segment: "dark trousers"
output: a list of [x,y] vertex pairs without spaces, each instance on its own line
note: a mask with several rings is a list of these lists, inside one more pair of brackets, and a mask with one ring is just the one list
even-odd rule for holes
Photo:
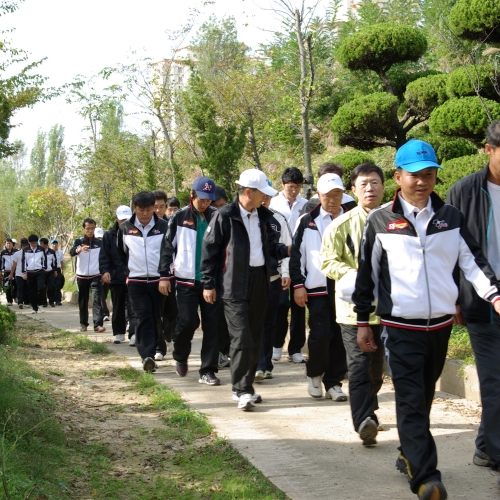
[[216,300],[215,304],[210,304],[203,299],[203,288],[201,282],[195,281],[194,286],[176,285],[176,294],[178,314],[173,336],[174,347],[173,357],[177,362],[186,363],[191,351],[191,344],[195,331],[200,325],[200,319],[198,315],[198,307],[200,308],[201,322],[203,333],[201,356],[201,366],[199,370],[200,375],[210,372],[218,372],[218,331],[219,317],[222,312],[220,299]]
[[45,299],[45,270],[40,270],[42,271],[31,273],[27,273],[27,279],[30,303],[34,311],[38,311],[38,306],[43,306]]
[[290,335],[290,340],[288,346],[288,353],[290,356],[296,353],[300,353],[302,348],[305,344],[305,309],[297,305],[293,299],[293,289],[291,286],[289,290],[285,290],[280,293],[280,298],[278,311],[277,315],[276,332],[274,347],[279,348],[283,347],[288,330],[288,313],[291,308]]
[[101,305],[102,309],[103,317],[107,315],[109,319],[110,314],[108,306],[106,300],[110,289],[110,285],[109,283],[105,283],[103,284],[102,284]]
[[435,390],[435,385],[442,371],[446,356],[451,326],[432,331],[419,331],[389,327],[385,327],[382,335],[387,351],[387,361],[391,371],[395,390],[397,424],[402,453],[408,461],[411,490],[416,494],[420,485],[431,480],[441,480],[441,475],[437,468],[437,452],[435,443],[430,431],[430,413]]
[[165,295],[162,316],[162,326],[161,333],[156,346],[156,351],[164,355],[165,356],[167,352],[167,343],[171,343],[178,313],[176,294],[176,287],[175,280],[171,280],[171,291],[167,297]]
[[160,334],[161,326],[161,315],[164,297],[159,291],[158,286],[158,282],[151,283],[143,282],[129,282],[128,287],[128,294],[136,321],[136,347],[142,359],[149,357],[154,358],[157,340]]
[[15,277],[17,293],[17,298],[18,304],[30,305],[29,296],[28,284],[27,280],[24,280],[22,276],[17,276]]
[[125,335],[127,322],[126,317],[126,313],[128,290],[127,285],[123,283],[124,284],[110,284],[109,286],[111,293],[111,297],[113,310],[112,319],[112,325],[113,335]]
[[55,301],[57,304],[61,303],[62,299],[62,292],[61,292],[63,280],[62,281],[63,276],[59,267],[57,270],[57,275],[55,278]]
[[248,296],[246,300],[224,300],[224,311],[231,341],[230,349],[231,365],[232,387],[239,397],[243,393],[254,394],[253,384],[259,356],[268,301],[269,289],[265,267],[249,267],[250,278]]
[[329,290],[328,295],[315,296],[309,295],[307,304],[309,311],[309,335],[308,340],[309,358],[306,364],[306,373],[308,377],[321,376],[326,391],[336,385],[340,385],[346,373],[346,354],[342,339],[340,327],[335,321],[334,292]]
[[84,326],[88,326],[88,310],[89,294],[92,290],[93,302],[92,306],[93,320],[93,326],[96,328],[103,325],[103,317],[101,300],[102,292],[101,278],[99,276],[91,279],[85,279],[77,278],[77,284],[79,293],[78,298],[80,321],[80,325]]
[[44,298],[44,305],[46,308],[47,304],[47,297],[49,304],[55,304],[55,278],[54,273],[55,272],[51,271],[45,273],[46,294]]
[[257,369],[263,371],[273,371],[272,354],[276,331],[276,323],[278,312],[280,293],[282,291],[281,280],[279,278],[270,283],[269,294],[269,300],[264,325],[264,331]]
[[500,319],[496,314],[494,324],[484,323],[467,323],[467,328],[469,332],[471,342],[475,355],[481,394],[482,408],[481,421],[475,446],[490,457],[493,469],[499,471],[500,467],[500,366],[499,362],[500,344]]
[[375,412],[378,408],[378,400],[377,395],[383,383],[384,348],[380,336],[380,325],[370,325],[378,348],[374,353],[366,353],[361,350],[357,342],[357,333],[358,327],[354,325],[348,325],[340,324],[343,341],[346,352],[348,375],[348,381],[351,411],[355,431],[358,431],[359,426],[366,418],[370,416],[378,423]]
[[[14,288],[15,286],[15,281],[16,280],[12,279],[9,284],[9,285],[6,289],[6,298],[8,303],[13,303],[13,298],[16,296]],[[4,271],[3,275],[3,279],[4,283],[8,280],[5,279],[10,275],[10,270],[8,271]]]

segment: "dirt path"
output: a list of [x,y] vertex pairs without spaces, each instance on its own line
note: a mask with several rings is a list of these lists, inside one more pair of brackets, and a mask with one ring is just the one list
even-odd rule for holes
[[[357,435],[353,430],[348,403],[333,403],[328,400],[314,400],[307,395],[304,365],[296,365],[283,361],[276,364],[274,379],[257,384],[257,390],[265,401],[252,412],[246,413],[238,410],[231,398],[230,374],[228,368],[218,372],[223,384],[219,387],[209,387],[198,383],[197,368],[199,364],[200,335],[196,334],[187,377],[182,379],[175,374],[173,360],[169,355],[155,375],[158,380],[177,390],[190,406],[206,414],[219,435],[227,437],[235,447],[292,499],[303,500],[318,499],[413,499],[405,478],[394,469],[398,443],[394,409],[394,395],[390,381],[386,382],[381,390],[379,417],[386,430],[378,435],[378,446],[368,449],[363,448]],[[474,441],[479,421],[480,409],[477,404],[439,391],[436,396],[432,414],[432,431],[438,445],[439,465],[450,499],[487,500],[500,498],[495,478],[488,470],[472,465]],[[65,304],[62,308],[51,309],[34,317],[56,327],[76,332],[79,326],[77,307]],[[105,401],[108,379],[102,379],[103,387],[99,386],[92,380],[80,389],[81,397],[97,404]],[[130,348],[126,343],[118,346],[107,344],[113,351],[124,357],[129,364],[139,369],[141,365],[135,348]],[[112,342],[111,333],[97,335],[90,331],[89,336],[101,341]],[[86,360],[68,360],[67,364],[84,362]],[[124,456],[124,465],[133,457]]]

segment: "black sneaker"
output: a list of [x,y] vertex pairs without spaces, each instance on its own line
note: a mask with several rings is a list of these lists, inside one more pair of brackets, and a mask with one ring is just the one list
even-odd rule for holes
[[60,302],[56,302],[56,306],[62,306],[62,303]]
[[187,363],[184,363],[176,362],[176,372],[180,377],[184,377],[186,376],[188,371],[188,367]]
[[403,474],[408,475],[408,464],[404,456],[400,453],[400,454],[397,459],[395,465],[398,471]]
[[491,460],[489,456],[487,454],[476,448],[473,458],[473,463],[478,466],[484,467],[488,467],[491,466]]
[[203,383],[212,386],[216,386],[220,385],[220,379],[219,379],[215,376],[214,372],[206,372],[208,373],[201,374],[199,379],[199,383]]
[[148,357],[143,360],[143,368],[145,372],[155,372],[157,367],[157,366],[155,362],[152,357]]
[[82,332],[86,332],[87,330],[87,326],[85,325],[81,325],[80,330]]
[[53,308],[55,308],[55,303],[49,303],[49,305]]

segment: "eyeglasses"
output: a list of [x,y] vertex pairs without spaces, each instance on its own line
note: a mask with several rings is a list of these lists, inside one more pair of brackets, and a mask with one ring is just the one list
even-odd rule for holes
[[364,189],[366,189],[370,184],[372,187],[372,188],[376,189],[381,186],[382,186],[382,182],[381,181],[373,180],[374,181],[361,182],[363,183],[356,184],[356,187],[363,190]]

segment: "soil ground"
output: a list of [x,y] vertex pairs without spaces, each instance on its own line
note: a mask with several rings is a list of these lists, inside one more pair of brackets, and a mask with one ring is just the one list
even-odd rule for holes
[[[364,448],[352,427],[349,403],[334,403],[329,400],[310,398],[307,393],[304,366],[286,362],[286,355],[275,366],[273,379],[255,384],[264,401],[252,412],[241,412],[231,398],[230,374],[228,369],[219,370],[222,386],[212,387],[197,383],[201,335],[198,331],[194,340],[188,375],[181,379],[174,372],[174,362],[169,353],[154,376],[159,381],[177,390],[191,407],[204,413],[219,435],[225,437],[278,487],[291,498],[299,500],[328,499],[406,499],[417,498],[410,492],[405,476],[397,472],[394,465],[397,454],[398,438],[395,422],[394,393],[390,380],[386,381],[379,395],[380,409],[377,413],[386,430],[379,433],[377,446]],[[140,474],[149,479],[157,472],[162,460],[168,460],[175,455],[176,443],[154,438],[155,430],[162,426],[154,412],[141,413],[142,395],[128,396],[122,389],[128,384],[114,375],[114,370],[126,362],[138,369],[142,367],[136,350],[127,344],[113,345],[111,333],[97,334],[88,331],[89,337],[106,343],[116,355],[103,358],[96,355],[75,355],[68,352],[47,350],[43,334],[32,339],[42,347],[34,349],[28,360],[45,371],[51,372],[56,395],[68,400],[68,411],[60,416],[70,429],[81,429],[86,439],[111,443],[119,460],[115,462],[112,474]],[[488,470],[471,464],[480,415],[480,405],[443,392],[437,392],[431,416],[431,429],[438,447],[439,465],[450,499],[485,500],[500,499],[496,476]],[[31,317],[61,329],[78,332],[78,307],[68,304]],[[94,370],[104,371],[106,376],[91,378],[85,375]],[[109,408],[121,408],[108,418]],[[144,440],[136,439],[142,427]],[[20,316],[30,312],[16,310]],[[110,322],[104,324],[111,331]],[[151,461],[152,456],[162,458]]]

